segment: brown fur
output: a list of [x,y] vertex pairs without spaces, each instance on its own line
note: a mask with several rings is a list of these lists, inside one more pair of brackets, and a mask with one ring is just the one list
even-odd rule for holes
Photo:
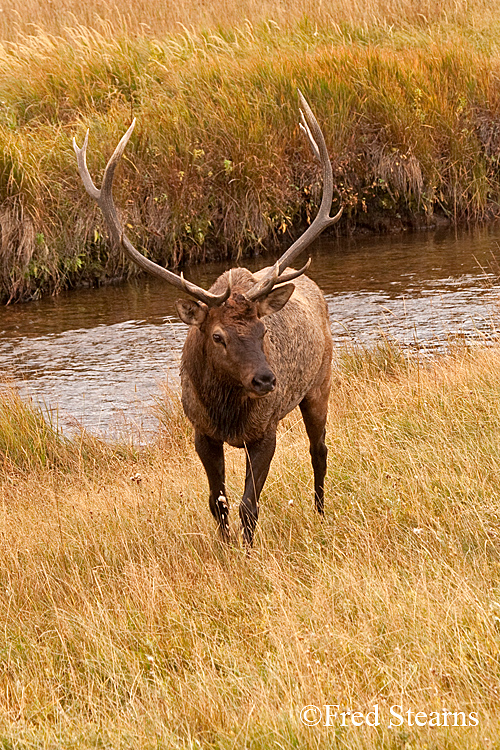
[[[258,489],[249,448],[253,446],[256,466],[262,453],[270,454],[269,461],[262,459],[263,485],[274,449],[275,435],[278,421],[300,404],[311,443],[311,452],[314,467],[314,451],[325,456],[318,461],[326,466],[326,448],[324,444],[324,431],[331,372],[332,342],[326,304],[320,289],[305,275],[294,280],[295,289],[288,302],[278,311],[259,319],[259,303],[248,301],[244,296],[263,272],[253,275],[246,269],[232,269],[232,295],[223,305],[209,309],[202,325],[192,325],[187,335],[182,358],[181,374],[183,407],[195,430],[197,449],[205,466],[211,487],[211,508],[224,534],[227,529],[227,511],[217,507],[217,492],[225,496],[222,449],[223,442],[246,449],[249,462],[245,492],[242,504],[250,507],[248,514],[240,508],[245,539],[251,545],[258,508]],[[276,377],[275,390],[260,397],[248,392],[241,379],[251,377],[252,369],[270,369]],[[316,503],[322,513],[324,472],[315,469]],[[224,273],[209,290],[218,294],[228,284],[228,273]],[[222,331],[228,339],[227,348],[213,342],[213,331]],[[233,365],[222,361],[234,342],[238,361]],[[222,471],[215,477],[212,464],[222,460]],[[266,333],[262,342],[262,323]]]
[[[294,282],[296,290],[283,309],[262,319],[267,331],[267,341],[264,349],[267,359],[277,378],[276,390],[260,399],[249,399],[242,387],[222,378],[217,367],[217,357],[212,358],[208,350],[212,345],[203,331],[193,327],[188,332],[183,352],[181,370],[183,408],[192,424],[206,434],[240,448],[261,438],[270,427],[275,428],[280,420],[300,403],[308,392],[318,387],[330,372],[332,352],[332,340],[325,300],[317,284],[303,275]],[[224,305],[209,312],[212,325],[216,322],[225,326],[236,325],[242,333],[245,319],[235,304],[235,298],[240,296],[235,291]],[[224,416],[214,417],[217,402],[226,411],[234,410],[241,418],[237,434],[224,433]],[[247,269],[238,269],[233,272],[233,290],[247,291],[255,282],[255,278]],[[227,284],[227,272],[215,282],[209,291],[217,293]],[[256,305],[245,300],[250,320],[257,316],[250,311]],[[233,427],[236,420],[230,420]]]

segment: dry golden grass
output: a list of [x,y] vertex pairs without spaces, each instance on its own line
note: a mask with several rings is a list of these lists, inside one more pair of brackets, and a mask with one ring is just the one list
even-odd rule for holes
[[370,26],[375,24],[418,25],[424,26],[441,21],[453,23],[479,23],[482,27],[495,18],[495,8],[484,0],[479,0],[473,4],[468,0],[446,0],[437,4],[431,0],[333,0],[326,2],[287,0],[242,0],[236,4],[233,0],[212,0],[191,2],[187,0],[159,0],[153,3],[142,0],[128,0],[126,5],[106,0],[93,0],[83,3],[73,0],[51,0],[41,3],[34,0],[3,0],[0,15],[0,39],[10,40],[24,34],[35,33],[38,27],[50,33],[59,34],[69,26],[81,25],[90,28],[106,28],[113,34],[125,32],[157,37],[179,31],[180,27],[199,29],[221,29],[268,22],[287,28],[298,19],[306,17],[322,25],[342,23]]
[[[388,357],[344,360],[333,390],[328,435],[327,516],[322,523],[314,513],[306,438],[296,413],[281,428],[277,451],[263,495],[255,549],[249,557],[237,546],[225,548],[216,538],[207,503],[206,480],[190,442],[189,431],[178,411],[164,414],[163,438],[143,456],[118,455],[103,445],[73,451],[84,458],[57,465],[9,461],[1,475],[0,542],[0,746],[7,748],[253,748],[424,748],[494,748],[500,729],[500,628],[498,489],[500,476],[500,352],[493,350],[469,354],[465,351],[425,369]],[[380,727],[305,727],[299,719],[302,706],[336,704],[365,712],[379,703]],[[478,712],[478,727],[388,727],[389,707],[396,703],[417,711]],[[228,451],[228,470],[234,517],[243,477],[242,452]]]

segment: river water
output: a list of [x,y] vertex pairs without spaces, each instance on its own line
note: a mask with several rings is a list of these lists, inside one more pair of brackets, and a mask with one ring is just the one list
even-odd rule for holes
[[[96,433],[115,435],[135,430],[144,438],[156,425],[150,408],[162,393],[162,382],[178,389],[178,372],[181,350],[187,328],[176,317],[174,303],[180,294],[167,284],[150,278],[121,285],[75,291],[31,303],[0,308],[0,375],[18,384],[23,394],[29,394],[49,409],[57,410],[59,423],[67,430],[79,424]],[[371,345],[385,335],[407,346],[429,353],[445,349],[450,337],[463,336],[476,341],[488,341],[494,338],[500,288],[500,227],[488,227],[466,232],[445,231],[378,237],[320,239],[313,248],[309,275],[322,287],[328,303],[335,344]],[[205,288],[227,267],[218,263],[187,270],[186,276]],[[253,270],[272,262],[272,258],[259,258],[245,263]]]

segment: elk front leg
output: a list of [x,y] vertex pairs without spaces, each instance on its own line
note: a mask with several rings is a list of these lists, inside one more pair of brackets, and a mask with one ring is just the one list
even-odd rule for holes
[[246,474],[244,495],[239,508],[239,514],[242,526],[242,533],[243,541],[248,547],[252,547],[255,527],[258,519],[260,493],[267,477],[270,465],[276,446],[276,431],[266,435],[260,440],[246,446]]
[[205,434],[195,431],[195,448],[203,464],[208,478],[210,494],[209,499],[210,509],[217,523],[219,533],[224,541],[229,541],[229,508],[226,496],[225,479],[224,451],[222,442],[214,440]]

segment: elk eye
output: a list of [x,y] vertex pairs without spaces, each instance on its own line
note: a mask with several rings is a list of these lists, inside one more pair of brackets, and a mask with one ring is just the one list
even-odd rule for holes
[[217,333],[214,333],[213,335],[213,339],[215,343],[225,345],[225,343],[224,339],[221,334]]

